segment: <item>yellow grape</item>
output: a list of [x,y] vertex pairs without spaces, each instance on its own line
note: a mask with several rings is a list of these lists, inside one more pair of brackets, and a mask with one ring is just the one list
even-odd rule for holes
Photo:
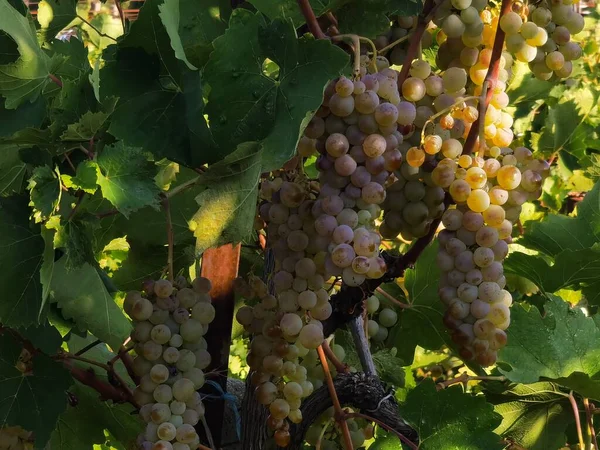
[[424,162],[425,158],[425,152],[417,147],[412,147],[407,151],[406,158],[407,163],[412,167],[416,168],[421,166]]
[[467,182],[463,180],[455,180],[450,184],[449,191],[452,197],[456,203],[461,203],[466,202],[471,192],[471,188]]
[[487,177],[486,172],[482,169],[478,167],[472,167],[467,170],[465,180],[469,185],[473,189],[480,189],[486,185],[487,181]]
[[491,204],[483,213],[483,217],[485,221],[488,225],[496,227],[501,225],[505,218],[505,213],[504,209],[500,206]]
[[521,173],[519,169],[513,165],[506,165],[499,169],[497,176],[497,181],[501,187],[507,190],[511,190],[516,189],[519,185],[521,181]]
[[470,209],[475,212],[482,212],[486,210],[490,205],[490,199],[488,193],[481,189],[472,190],[467,199],[467,204]]
[[442,146],[442,138],[437,135],[429,135],[425,137],[423,144],[424,151],[428,154],[432,155],[436,154],[441,150]]

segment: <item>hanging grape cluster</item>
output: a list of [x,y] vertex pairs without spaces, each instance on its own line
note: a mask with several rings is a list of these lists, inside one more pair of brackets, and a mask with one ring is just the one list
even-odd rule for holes
[[209,295],[211,284],[207,278],[196,278],[190,287],[184,278],[179,278],[175,284],[163,279],[144,283],[142,291],[129,291],[124,302],[124,309],[134,322],[134,329],[131,336],[135,346],[136,357],[133,362],[134,372],[142,379],[134,392],[134,398],[141,407],[140,415],[147,425],[145,430],[138,438],[140,448],[144,450],[189,450],[197,447],[200,441],[194,427],[204,415],[205,410],[198,390],[205,384],[204,370],[211,362],[204,336],[215,316],[215,311]]

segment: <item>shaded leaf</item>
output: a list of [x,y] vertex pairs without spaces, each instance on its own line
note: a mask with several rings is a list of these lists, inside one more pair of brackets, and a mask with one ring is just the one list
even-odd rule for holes
[[98,165],[92,161],[86,160],[78,163],[76,170],[76,175],[72,176],[64,174],[61,175],[61,180],[65,187],[77,190],[82,190],[89,194],[94,194],[97,189],[98,171]]
[[42,299],[42,286],[40,280],[40,269],[42,265],[44,250],[44,241],[41,236],[39,225],[31,225],[29,217],[31,211],[27,206],[27,200],[18,196],[13,196],[6,198],[0,198],[0,268],[0,284],[3,294],[3,299],[0,303],[0,320],[4,325],[13,327],[26,326],[37,322]]
[[34,207],[35,213],[36,221],[50,217],[57,208],[61,194],[60,179],[48,165],[35,168],[29,181],[28,188],[30,192],[31,199],[30,206]]
[[39,325],[31,325],[25,328],[18,329],[19,334],[31,342],[35,348],[40,350],[48,355],[53,355],[57,353],[62,343],[62,337],[56,328],[46,321]]
[[35,430],[35,441],[37,447],[42,449],[55,427],[58,417],[66,409],[67,401],[66,390],[70,387],[73,381],[67,369],[59,362],[53,360],[41,353],[35,354],[32,359],[32,372],[27,374],[20,371],[15,367],[20,355],[22,346],[7,333],[0,334],[0,391],[2,395],[0,402],[0,428],[6,426],[17,425],[27,430]]
[[58,33],[66,27],[76,16],[76,0],[42,0],[38,6],[37,19],[40,25],[38,32],[40,41],[50,41],[54,39]]
[[[205,77],[211,88],[206,111],[211,119],[211,129],[218,144],[223,148],[231,149],[243,142],[262,140],[264,155],[262,163],[263,170],[277,169],[294,154],[299,137],[322,100],[323,90],[328,81],[337,76],[348,62],[347,54],[326,40],[316,40],[305,37],[298,39],[292,21],[277,19],[268,25],[260,14],[254,14],[238,8],[233,14],[227,32],[213,42],[214,49],[204,70]],[[264,76],[262,66],[267,58],[277,63],[280,68],[278,79]]]
[[23,190],[25,177],[27,170],[27,165],[19,158],[19,146],[9,144],[4,145],[0,145],[0,196],[6,196],[15,193],[21,193]]
[[171,46],[175,54],[175,57],[184,62],[190,70],[198,69],[193,64],[188,61],[183,46],[179,33],[180,23],[180,0],[164,0],[162,4],[158,6],[160,18],[169,37],[170,38]]
[[128,336],[131,330],[131,326],[128,320],[108,292],[98,272],[90,264],[85,264],[78,268],[68,271],[65,265],[65,258],[61,258],[55,265],[52,281],[52,300],[58,304],[63,314],[67,319],[72,318],[81,328],[86,329],[105,342],[113,349],[118,349]]

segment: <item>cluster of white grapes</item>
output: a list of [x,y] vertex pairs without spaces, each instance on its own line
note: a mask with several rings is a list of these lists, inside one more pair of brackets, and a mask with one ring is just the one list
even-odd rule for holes
[[521,206],[525,201],[537,199],[540,195],[542,182],[549,169],[548,163],[533,158],[531,151],[523,147],[518,147],[513,150],[492,148],[501,154],[496,157],[482,158],[463,155],[459,158],[461,163],[468,158],[471,164],[458,164],[450,158],[442,160],[444,187],[448,188],[457,207],[446,211],[441,219],[445,230],[439,234],[439,248],[437,263],[441,270],[439,296],[448,308],[443,322],[452,330],[453,340],[461,347],[461,355],[465,360],[474,358],[483,366],[492,365],[496,360],[497,351],[507,343],[505,331],[510,323],[511,294],[504,288],[506,284],[502,262],[507,255],[513,227],[521,211]]
[[33,433],[25,430],[17,426],[13,426],[9,427],[4,427],[0,428],[0,450],[34,450],[34,440]]
[[198,391],[205,383],[204,369],[209,366],[211,360],[204,337],[216,314],[209,293],[211,286],[210,280],[199,277],[189,286],[185,279],[179,278],[175,284],[163,279],[144,283],[142,291],[129,292],[124,301],[124,309],[134,322],[134,329],[131,336],[135,346],[134,372],[142,378],[134,393],[134,398],[141,407],[140,416],[147,423],[146,429],[138,438],[139,448],[143,450],[189,450],[197,447],[200,441],[194,427],[206,412]]
[[[378,51],[378,55],[384,57],[393,65],[402,65],[406,58],[406,51],[410,41],[410,34],[415,25],[417,20],[417,16],[398,16],[393,18],[390,28],[386,33],[378,36],[374,39],[374,43]],[[425,32],[421,39],[421,48],[425,49],[430,47],[433,42],[433,35],[429,32]],[[365,52],[369,51],[370,47],[364,46]]]
[[388,307],[380,308],[381,304],[379,299],[375,294],[366,299],[366,307],[369,318],[367,322],[367,336],[372,342],[381,343],[387,339],[389,333],[389,329],[397,323],[398,319],[398,314],[392,308]]
[[[344,440],[341,437],[341,431],[338,425],[334,421],[334,408],[330,407],[323,413],[317,419],[307,430],[305,437],[306,442],[315,447],[320,440],[320,450],[333,450],[346,449]],[[362,447],[366,441],[373,438],[374,434],[374,428],[372,424],[362,419],[349,418],[346,422],[349,428],[353,449],[358,449]],[[348,412],[353,412],[349,407]]]

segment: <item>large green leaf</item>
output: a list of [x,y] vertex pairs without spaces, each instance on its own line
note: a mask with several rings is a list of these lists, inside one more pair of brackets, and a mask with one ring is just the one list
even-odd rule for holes
[[31,198],[30,206],[34,208],[36,220],[41,219],[46,219],[55,212],[60,201],[61,192],[60,179],[52,169],[48,166],[41,166],[35,168],[29,182],[28,188],[30,192]]
[[45,320],[41,325],[33,325],[18,330],[20,334],[32,343],[33,347],[40,350],[48,355],[54,355],[59,349],[62,343],[62,338],[57,329]]
[[213,49],[212,45],[212,41],[224,33],[227,27],[223,3],[218,0],[179,0],[180,20],[179,32],[185,53],[190,61],[197,67],[202,67],[208,59],[210,53]]
[[109,132],[129,145],[143,148],[161,158],[165,157],[191,167],[198,167],[204,163],[218,161],[222,155],[216,150],[203,113],[204,105],[200,72],[183,68],[184,73],[180,80],[181,86],[160,83],[161,64],[158,56],[148,54],[138,48],[122,48],[117,51],[114,47],[105,53],[106,65],[100,71],[100,92],[102,100],[113,95],[120,98],[112,117]]
[[485,395],[488,399],[495,403],[495,411],[502,416],[502,422],[494,431],[509,440],[529,450],[557,450],[564,447],[567,440],[565,434],[567,427],[574,422],[573,414],[565,394],[559,391],[555,384],[546,382],[540,382],[531,384],[519,384],[513,387],[499,395]]
[[42,123],[46,115],[46,102],[43,97],[39,97],[36,101],[24,103],[15,109],[7,109],[4,105],[4,101],[0,98],[0,138],[11,136],[18,131],[30,127],[39,127]]
[[44,252],[44,242],[39,231],[39,226],[31,225],[29,217],[31,211],[27,206],[27,200],[21,197],[14,196],[6,198],[0,198],[0,268],[0,284],[3,294],[3,298],[0,302],[0,322],[7,326],[27,326],[37,322],[42,298],[42,286],[40,280],[40,269],[42,265],[42,256]]
[[[417,345],[430,350],[437,350],[445,344],[451,345],[451,338],[446,332],[442,321],[445,308],[437,295],[440,272],[435,261],[438,247],[437,242],[426,248],[419,258],[413,269],[408,269],[405,274],[405,286],[408,293],[407,301],[410,307],[400,311],[398,323],[390,330],[388,343],[398,348],[398,355],[406,365],[411,363]],[[401,289],[393,284],[383,288],[393,295]]]
[[134,444],[136,436],[142,431],[142,423],[137,415],[132,414],[133,408],[128,405],[119,405],[106,402],[99,402],[97,393],[88,387],[79,384],[71,391],[78,401],[77,406],[69,407],[60,417],[56,428],[52,434],[47,450],[91,450],[95,448],[94,444],[102,444],[106,442],[105,430],[117,438],[120,444],[128,448]]
[[0,428],[6,426],[17,425],[27,430],[34,430],[36,447],[42,449],[55,427],[59,415],[64,411],[67,404],[66,390],[70,387],[73,381],[69,373],[62,364],[41,353],[34,355],[32,361],[32,372],[24,373],[15,368],[23,346],[8,333],[0,334],[0,390],[2,394],[0,398]]
[[544,294],[552,293],[564,288],[581,289],[590,304],[600,304],[600,251],[593,249],[575,250],[565,250],[554,257],[554,264],[550,265],[541,257],[518,252],[512,253],[505,263],[505,272],[524,277],[535,283]]
[[499,353],[498,359],[501,364],[501,371],[512,381],[520,383],[532,383],[542,379],[552,380],[579,392],[583,396],[600,399],[600,348],[597,344],[600,340],[600,321],[597,316],[593,318],[587,317],[580,309],[572,308],[558,297],[551,296],[544,306],[546,313],[542,316],[537,308],[517,304],[512,309],[512,323],[508,330],[508,344]]
[[590,248],[600,240],[600,182],[596,182],[593,188],[577,206],[577,217],[567,217],[550,213],[542,222],[532,222],[520,243],[530,248],[534,248],[551,256],[555,256],[565,250],[578,250]]
[[52,281],[52,300],[56,302],[61,309],[63,314],[67,319],[71,318],[83,329],[88,330],[100,339],[105,342],[113,349],[118,349],[129,335],[131,330],[130,323],[107,290],[97,270],[87,263],[78,268],[68,271],[65,266],[65,257],[55,263]]
[[259,144],[252,142],[240,144],[236,150],[221,161],[213,165],[209,169],[201,178],[200,184],[206,189],[197,196],[196,200],[200,208],[192,220],[192,225],[196,239],[196,252],[201,253],[209,247],[231,243],[239,242],[249,236],[252,230],[256,211],[256,205],[262,160],[264,153]]
[[[224,148],[232,149],[240,143],[248,141],[262,141],[264,149],[263,170],[277,169],[294,154],[297,142],[304,128],[322,101],[323,90],[329,80],[339,75],[349,59],[346,54],[326,40],[316,40],[305,37],[298,39],[292,21],[277,19],[269,24],[265,23],[264,17],[238,8],[233,13],[228,31],[213,42],[214,49],[204,70],[205,77],[211,88],[206,110],[211,120],[211,129],[218,144]],[[277,79],[266,76],[263,72],[263,64],[268,58],[278,64],[280,70]]]
[[[291,19],[295,27],[298,27],[305,23],[305,19],[300,9],[296,0],[249,0],[249,2],[259,11],[272,20],[279,18]],[[333,6],[333,4],[342,4],[351,0],[336,0],[332,1],[324,0],[310,0],[310,4],[316,16],[320,16]]]
[[41,49],[38,44],[35,31],[35,27],[30,18],[22,15],[6,0],[0,0],[0,30],[5,32],[17,43],[20,56],[16,62],[0,66],[0,95],[5,96],[5,108],[14,109],[26,101],[32,102],[36,100],[50,80],[49,76],[50,72],[51,60]]
[[148,158],[144,151],[139,148],[130,147],[120,141],[112,145],[105,147],[96,160],[99,168],[97,182],[101,189],[103,196],[113,204],[124,216],[128,217],[130,213],[146,206],[159,207],[158,195],[159,191],[153,179],[157,171],[156,167]]
[[421,0],[407,0],[403,1],[391,0],[360,0],[362,1],[347,2],[335,13],[339,23],[340,32],[354,34],[371,38],[375,38],[377,35],[386,34],[390,28],[390,17],[394,15],[411,16],[419,14],[423,6]]
[[157,7],[160,11],[159,16],[170,39],[172,48],[177,58],[185,63],[191,71],[197,69],[193,64],[188,61],[179,33],[180,23],[180,0],[164,0],[162,4]]
[[566,92],[557,103],[548,109],[544,128],[539,138],[536,150],[549,155],[561,150],[565,150],[579,158],[584,158],[586,147],[584,141],[586,132],[580,133],[586,126],[585,122],[588,115],[596,108],[596,97],[593,91],[587,87],[583,87],[576,90]]
[[452,386],[438,392],[433,381],[429,377],[408,393],[405,403],[401,404],[399,410],[401,417],[409,423],[418,433],[420,441],[419,450],[500,450],[504,447],[499,436],[492,431],[501,423],[501,416],[494,412],[492,405],[486,402],[483,397],[465,393],[460,386]]
[[15,193],[20,193],[23,191],[24,181],[27,170],[27,165],[19,158],[19,146],[11,144],[0,145],[0,196],[6,196]]

